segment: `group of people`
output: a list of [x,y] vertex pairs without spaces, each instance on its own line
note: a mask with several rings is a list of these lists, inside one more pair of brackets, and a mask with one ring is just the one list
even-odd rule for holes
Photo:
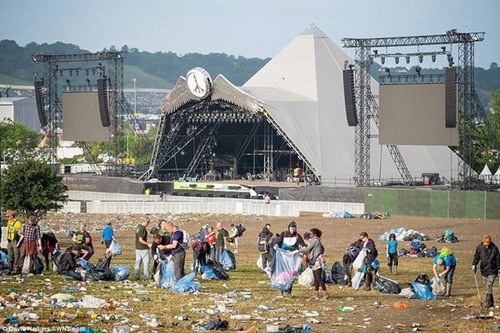
[[[297,225],[293,220],[281,234],[272,234],[270,223],[264,226],[257,239],[257,247],[261,255],[262,269],[269,269],[272,273],[275,263],[275,252],[277,248],[289,251],[297,251],[307,254],[303,268],[307,266],[312,269],[314,278],[314,289],[312,298],[318,299],[321,287],[323,297],[328,298],[328,293],[324,281],[323,268],[327,266],[324,257],[324,247],[321,241],[322,231],[314,227],[302,237],[297,231]],[[366,232],[361,232],[359,239],[349,245],[343,256],[343,270],[345,274],[345,278],[350,286],[352,280],[353,264],[360,253],[364,252],[361,268],[353,271],[364,273],[365,290],[371,290],[374,282],[374,277],[378,272],[377,258],[378,252],[375,243]],[[489,235],[484,235],[482,242],[477,246],[472,263],[471,269],[475,275],[479,263],[481,274],[484,278],[486,286],[486,299],[485,306],[489,308],[494,307],[493,286],[496,278],[500,273],[500,256],[499,251]],[[454,272],[458,261],[450,248],[444,247],[435,257],[433,261],[433,272],[436,279],[444,282],[444,290],[442,296],[451,296]],[[386,249],[387,263],[390,274],[398,274],[398,244],[395,234],[391,234],[386,242]],[[291,293],[291,286],[284,292]]]
[[[318,298],[321,290],[324,298],[329,297],[325,283],[324,270],[326,263],[324,256],[324,247],[321,241],[322,233],[318,228],[312,228],[302,236],[297,232],[297,223],[293,220],[281,234],[274,234],[269,223],[264,226],[257,238],[257,246],[261,256],[262,268],[272,274],[276,260],[276,250],[297,251],[303,254],[303,268],[310,267],[314,278],[314,290],[312,298]],[[150,230],[152,241],[148,241],[148,228],[151,222],[149,216],[145,216],[135,230],[135,253],[134,278],[139,281],[141,264],[143,268],[143,279],[148,280],[157,272],[159,260],[154,260],[150,276],[150,258],[160,259],[169,255],[172,260],[176,281],[185,275],[186,245],[184,231],[169,221],[161,220],[158,225]],[[28,273],[24,270],[32,269],[33,260],[26,266],[27,259],[43,255],[48,270],[50,256],[60,251],[58,240],[52,232],[41,233],[36,217],[30,216],[26,225],[17,219],[14,210],[8,210],[6,214],[7,218],[7,246],[10,270],[15,274]],[[192,244],[195,272],[210,259],[220,263],[222,254],[229,244],[233,244],[234,252],[238,252],[238,242],[241,232],[236,225],[232,224],[229,232],[219,221],[214,230],[210,225],[206,228],[203,241],[198,241]],[[375,243],[366,232],[361,232],[359,239],[349,245],[343,256],[342,263],[346,281],[351,284],[354,264],[360,253],[363,253],[362,266],[353,271],[364,273],[365,289],[370,291],[379,267],[375,264],[378,253]],[[475,275],[478,266],[486,284],[486,307],[494,307],[493,286],[500,269],[500,252],[489,235],[484,235],[481,244],[477,246],[472,262],[471,269]],[[78,231],[72,235],[73,244],[62,253],[58,262],[59,272],[79,280],[86,278],[80,272],[78,259],[90,259],[95,253],[91,235],[86,229],[85,223],[81,223]],[[451,292],[457,261],[451,249],[444,247],[433,259],[433,272],[435,278],[444,282],[443,296],[451,296]],[[392,233],[386,243],[387,265],[391,274],[398,274],[398,242]],[[102,231],[101,242],[108,249],[115,240],[111,222]],[[292,285],[288,289],[281,292],[292,294]]]
[[41,233],[36,216],[29,216],[28,223],[24,224],[16,217],[15,211],[11,210],[7,210],[5,214],[7,218],[7,249],[9,260],[8,264],[12,274],[27,274],[33,270],[34,260],[39,254],[45,258],[45,267],[49,268],[49,256],[55,249],[59,249],[58,240],[52,232]]

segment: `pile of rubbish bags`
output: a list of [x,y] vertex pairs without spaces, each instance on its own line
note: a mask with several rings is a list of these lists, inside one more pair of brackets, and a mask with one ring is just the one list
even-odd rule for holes
[[336,212],[331,212],[325,213],[322,215],[323,217],[334,218],[354,218],[355,216],[355,215],[349,212],[345,211],[338,211]]
[[429,237],[423,233],[412,229],[407,230],[404,228],[395,228],[385,232],[377,238],[380,240],[388,240],[391,233],[394,233],[396,237],[396,240],[401,241],[411,241],[415,240],[424,241],[428,241]]

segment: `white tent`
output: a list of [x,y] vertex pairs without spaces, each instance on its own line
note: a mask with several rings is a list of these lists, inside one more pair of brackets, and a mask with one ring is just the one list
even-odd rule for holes
[[[355,128],[347,126],[344,97],[342,71],[346,62],[355,63],[345,52],[313,24],[312,24],[240,88],[264,103],[266,109],[312,164],[322,177],[323,183],[337,183],[341,180],[351,179],[354,175],[355,157]],[[422,173],[437,173],[449,179],[458,177],[458,156],[446,146],[398,146],[412,177],[420,177]],[[379,144],[376,139],[371,139],[371,178],[400,178],[400,175],[387,149]],[[378,96],[378,84],[372,79],[372,93]],[[377,134],[379,129],[372,127],[371,134]]]
[[483,180],[488,183],[491,182],[492,178],[492,174],[487,164],[485,164],[485,165],[479,176],[479,178]]
[[492,179],[494,183],[500,184],[500,168],[499,166],[496,172],[493,176]]

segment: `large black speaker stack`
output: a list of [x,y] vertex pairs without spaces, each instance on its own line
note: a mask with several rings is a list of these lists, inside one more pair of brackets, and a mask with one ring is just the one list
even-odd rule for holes
[[447,67],[445,73],[445,128],[455,128],[457,121],[457,108],[456,101],[457,103],[456,86],[456,75],[455,68],[451,67]]
[[45,127],[47,124],[47,118],[45,113],[44,98],[42,88],[43,90],[43,82],[42,80],[38,80],[34,82],[35,97],[38,114],[38,115],[41,126],[41,127]]
[[343,72],[343,80],[344,94],[347,122],[349,126],[356,126],[358,123],[357,113],[355,100],[354,77],[354,71],[351,69],[344,69]]
[[99,78],[97,81],[97,86],[99,106],[101,121],[103,127],[109,127],[110,125],[110,118],[108,105],[107,86],[107,82],[106,78]]

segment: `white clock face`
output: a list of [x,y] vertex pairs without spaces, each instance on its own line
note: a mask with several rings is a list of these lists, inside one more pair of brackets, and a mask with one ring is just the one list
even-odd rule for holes
[[205,98],[210,93],[211,85],[210,78],[207,72],[202,69],[191,69],[187,74],[187,84],[190,91],[193,95],[199,98]]

